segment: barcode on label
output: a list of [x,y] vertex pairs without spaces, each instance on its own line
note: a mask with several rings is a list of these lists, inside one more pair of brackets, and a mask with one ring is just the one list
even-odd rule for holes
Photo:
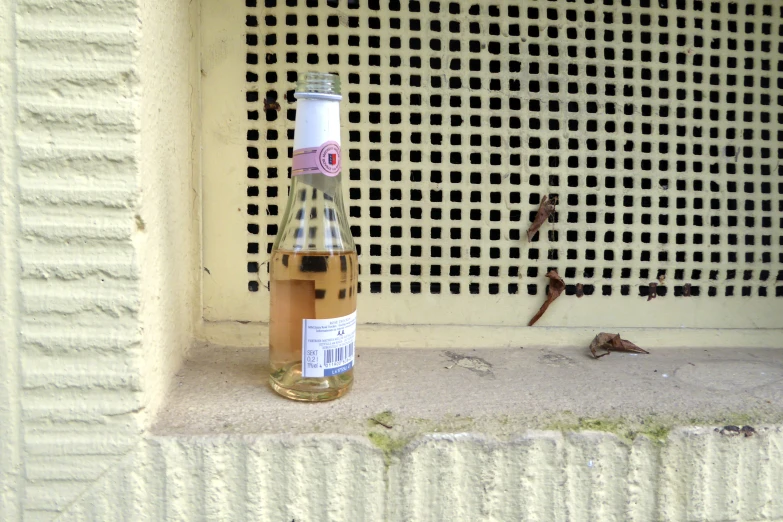
[[325,319],[303,319],[302,368],[302,376],[308,378],[316,378],[337,376],[353,369],[356,337],[356,311],[349,315],[341,317]]
[[334,349],[324,350],[324,364],[327,366],[338,365],[343,363],[344,361],[352,359],[354,354],[354,350],[355,342],[348,345]]

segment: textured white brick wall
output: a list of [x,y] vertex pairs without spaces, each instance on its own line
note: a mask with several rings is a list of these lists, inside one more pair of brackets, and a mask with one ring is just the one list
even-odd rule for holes
[[[139,390],[140,375],[136,361],[141,349],[139,254],[132,237],[139,182],[140,79],[133,55],[138,52],[138,24],[133,3],[116,3],[112,14],[105,13],[99,4],[18,2],[16,20],[18,85],[16,138],[19,151],[18,175],[20,191],[18,248],[21,272],[19,300],[20,364],[23,476],[22,504],[26,520],[46,520],[67,507],[124,454],[131,450],[141,429],[137,414],[144,406]],[[113,194],[104,194],[105,186],[113,188]],[[65,376],[69,368],[79,373]],[[76,74],[84,83],[70,79]]]
[[140,2],[133,0],[24,0],[2,3],[0,18],[0,224],[2,235],[0,263],[0,437],[1,443],[0,520],[50,520],[73,504],[140,444],[143,427],[162,401],[172,373],[177,369],[193,334],[194,314],[198,200],[193,181],[191,104],[193,64],[192,9],[188,1]]
[[629,445],[610,434],[594,432],[563,434],[556,432],[530,432],[520,438],[505,441],[473,434],[444,434],[422,437],[394,456],[386,467],[383,454],[364,437],[320,435],[288,436],[154,437],[116,468],[100,478],[95,487],[71,507],[62,520],[77,521],[105,520],[248,521],[432,521],[639,521],[783,521],[783,497],[779,491],[783,478],[783,435],[778,428],[762,430],[755,437],[723,437],[711,429],[691,428],[674,431],[663,447],[643,437]]
[[17,520],[20,515],[20,433],[18,391],[18,346],[16,334],[17,300],[17,282],[19,274],[15,244],[18,227],[16,169],[16,155],[14,142],[15,108],[15,83],[16,79],[15,62],[14,12],[12,2],[2,2],[0,6],[0,520]]

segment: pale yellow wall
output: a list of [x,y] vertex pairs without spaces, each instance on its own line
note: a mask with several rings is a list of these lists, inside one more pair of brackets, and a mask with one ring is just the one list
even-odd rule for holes
[[138,249],[142,284],[141,326],[142,330],[142,369],[144,393],[149,415],[153,415],[163,398],[172,374],[177,370],[192,338],[198,301],[197,272],[199,261],[197,246],[200,200],[191,151],[194,90],[198,92],[197,64],[191,50],[196,38],[195,16],[197,3],[186,0],[167,1],[143,0],[140,4],[141,42],[139,60],[139,77],[141,85],[139,189],[136,228],[134,242]]
[[83,2],[27,0],[0,5],[0,451],[0,520],[50,520],[67,510],[100,477],[123,462],[139,443],[188,347],[196,320],[199,199],[194,174],[192,103],[196,99],[195,4],[187,2],[137,2],[130,0]]
[[[203,125],[201,130],[203,159],[202,171],[203,201],[203,252],[202,291],[203,317],[205,321],[230,320],[251,320],[269,305],[262,299],[237,299],[236,287],[243,284],[246,289],[246,260],[240,256],[228,255],[232,245],[240,245],[247,239],[246,204],[241,198],[246,195],[247,186],[244,159],[246,153],[245,135],[247,127],[244,97],[244,33],[235,29],[244,23],[244,12],[235,5],[206,0],[201,6],[200,57]],[[226,309],[238,311],[235,315],[225,314]]]

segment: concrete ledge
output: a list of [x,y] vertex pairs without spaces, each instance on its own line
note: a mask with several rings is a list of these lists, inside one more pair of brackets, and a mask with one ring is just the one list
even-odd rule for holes
[[644,431],[682,426],[761,423],[772,424],[783,423],[783,349],[658,349],[647,355],[615,353],[597,360],[590,357],[587,348],[529,348],[460,350],[368,349],[360,352],[356,362],[356,386],[344,399],[322,404],[300,404],[280,398],[267,386],[266,350],[199,345],[192,350],[153,429],[154,433],[184,435],[231,433],[335,433],[366,436],[375,416],[389,411],[394,428],[384,431],[401,437],[430,432],[478,432],[502,437],[513,436],[528,429],[565,429],[576,426],[614,432],[624,427]]
[[[194,349],[147,440],[116,478],[105,477],[141,518],[180,520],[386,520],[390,521],[495,520],[678,520],[723,521],[783,520],[783,383],[782,350],[656,350],[646,357],[615,353],[597,361],[587,356],[587,349],[417,350],[364,350],[358,360],[356,388],[342,400],[321,404],[300,404],[280,399],[266,386],[265,351],[202,345]],[[73,507],[73,520],[87,520],[77,513],[113,520],[111,511],[98,512],[99,498],[86,497]],[[721,428],[728,424],[751,425],[755,430],[748,436]],[[142,484],[143,494],[122,484]]]

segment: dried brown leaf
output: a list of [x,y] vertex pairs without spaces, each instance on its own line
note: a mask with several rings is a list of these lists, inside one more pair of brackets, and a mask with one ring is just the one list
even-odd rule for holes
[[549,291],[546,300],[535,315],[528,324],[528,326],[533,326],[543,315],[552,302],[559,297],[565,288],[565,283],[559,275],[556,270],[550,270],[546,275],[549,279]]
[[576,285],[576,298],[580,298],[584,296],[584,286],[581,282]]
[[527,235],[528,241],[531,241],[541,227],[555,211],[557,201],[556,197],[551,199],[545,195],[540,202],[539,208],[533,222],[527,231]]
[[647,302],[657,297],[657,289],[658,283],[652,282],[650,283],[649,284],[649,290]]
[[265,97],[263,102],[264,110],[265,111],[271,111],[269,110],[281,111],[281,107],[279,103],[278,102],[273,100],[269,100]]
[[[589,347],[594,358],[599,358],[609,354],[613,351],[646,354],[650,353],[629,341],[622,339],[619,334],[614,334],[602,332],[595,336]],[[603,350],[607,352],[599,355],[598,350]]]

